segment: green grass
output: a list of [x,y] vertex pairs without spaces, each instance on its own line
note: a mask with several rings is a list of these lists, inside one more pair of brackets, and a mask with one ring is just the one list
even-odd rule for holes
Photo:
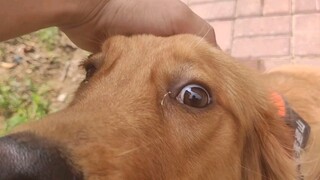
[[29,80],[25,80],[22,82],[18,82],[12,79],[6,82],[0,82],[0,112],[5,118],[4,124],[4,128],[0,130],[0,136],[10,132],[13,128],[30,121],[39,119],[48,113],[49,106],[49,102],[47,99],[48,87],[41,85],[36,84]]
[[[33,82],[28,78],[26,78],[23,80],[17,80],[13,77],[10,79],[0,80],[0,136],[5,134],[9,132],[14,128],[20,125],[30,121],[34,121],[39,119],[48,113],[49,109],[49,101],[48,95],[49,89],[47,86],[38,84]],[[45,49],[48,53],[53,51],[58,46],[60,39],[60,33],[58,28],[53,27],[40,30],[31,34],[25,35],[21,37],[8,41],[11,46],[30,41],[37,43],[36,49],[40,47]],[[1,46],[0,49],[0,58],[5,55],[6,48]],[[1,121],[3,116],[5,121]]]

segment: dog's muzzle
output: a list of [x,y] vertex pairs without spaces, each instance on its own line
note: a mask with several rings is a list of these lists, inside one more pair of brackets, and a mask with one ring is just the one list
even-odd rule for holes
[[0,179],[3,180],[79,180],[83,179],[81,174],[74,169],[71,164],[61,150],[52,143],[31,133],[17,133],[0,138]]

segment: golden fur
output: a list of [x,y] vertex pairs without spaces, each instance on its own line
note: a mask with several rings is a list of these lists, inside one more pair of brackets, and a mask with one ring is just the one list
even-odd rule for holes
[[[83,173],[87,180],[121,179],[209,179],[234,180],[238,179],[259,180],[292,180],[297,179],[296,163],[293,157],[293,130],[278,117],[276,108],[269,98],[270,91],[276,91],[285,96],[291,105],[311,125],[311,134],[306,151],[303,155],[302,170],[307,180],[320,178],[320,69],[294,67],[279,69],[267,74],[261,75],[244,67],[235,60],[201,39],[191,35],[180,35],[164,38],[145,35],[128,37],[120,36],[112,37],[104,43],[101,53],[91,58],[83,64],[97,67],[96,72],[82,83],[72,104],[63,111],[53,114],[42,120],[23,127],[16,131],[31,131],[54,142],[68,151],[72,160]],[[213,99],[209,106],[201,109],[194,108],[178,103],[175,97],[183,86],[190,83],[199,83],[208,89]]]

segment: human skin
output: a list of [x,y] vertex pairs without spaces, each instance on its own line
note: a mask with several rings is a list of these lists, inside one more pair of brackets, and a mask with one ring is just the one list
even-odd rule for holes
[[22,0],[0,0],[0,41],[2,41],[35,31],[47,27],[56,26],[60,28],[75,44],[81,48],[94,53],[100,51],[101,43],[107,38],[113,35],[120,34],[126,35],[137,34],[152,34],[160,36],[168,36],[176,34],[187,33],[194,34],[205,38],[214,45],[217,45],[213,28],[204,20],[191,11],[185,4],[178,0]]

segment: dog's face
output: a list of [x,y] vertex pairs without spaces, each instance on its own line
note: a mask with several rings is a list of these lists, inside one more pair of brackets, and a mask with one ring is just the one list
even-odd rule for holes
[[[201,39],[190,35],[180,35],[167,38],[150,36],[114,37],[105,42],[101,53],[92,56],[82,64],[87,72],[87,76],[80,86],[74,100],[69,107],[42,120],[20,128],[16,133],[0,139],[0,158],[5,160],[0,163],[0,177],[38,177],[38,179],[57,179],[57,174],[61,174],[61,179],[86,179],[90,180],[113,179],[293,179],[295,169],[285,147],[291,147],[292,140],[286,139],[286,127],[277,117],[275,108],[269,103],[266,92],[256,77],[233,60]],[[38,163],[36,168],[29,164]],[[52,172],[51,176],[46,171]]]

